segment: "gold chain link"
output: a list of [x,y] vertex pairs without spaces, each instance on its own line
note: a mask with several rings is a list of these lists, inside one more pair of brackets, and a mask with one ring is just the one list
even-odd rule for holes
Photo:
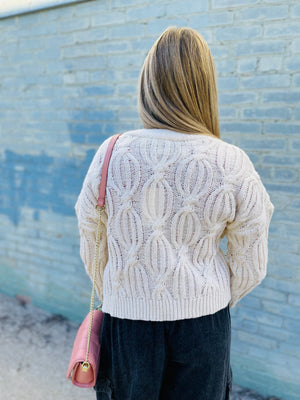
[[[87,370],[89,366],[88,358],[89,354],[90,341],[93,319],[94,304],[95,294],[95,285],[96,277],[98,270],[98,260],[100,243],[101,219],[102,213],[104,212],[105,208],[105,203],[102,207],[96,206],[97,211],[99,215],[98,216],[98,221],[96,239],[95,251],[93,263],[93,282],[91,295],[90,306],[89,328],[88,329],[88,340],[87,345],[86,358],[83,364],[82,365],[83,370]],[[99,309],[98,306],[97,309]]]

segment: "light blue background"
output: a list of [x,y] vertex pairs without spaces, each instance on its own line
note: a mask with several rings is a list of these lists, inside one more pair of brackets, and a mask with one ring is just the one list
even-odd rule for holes
[[34,304],[78,321],[87,313],[91,286],[79,257],[79,238],[74,210],[74,205],[90,162],[98,146],[110,135],[140,126],[136,109],[137,80],[145,55],[159,34],[170,25],[194,27],[205,36],[214,56],[218,78],[222,138],[243,148],[251,158],[269,193],[275,209],[270,228],[268,275],[266,279],[232,310],[232,364],[235,382],[264,394],[281,396],[285,400],[297,400],[300,392],[300,290],[299,247],[300,198],[299,183],[300,161],[300,6],[297,1],[255,0],[166,1],[120,0],[86,2],[7,18],[0,19],[0,178],[1,195],[0,200],[0,291],[13,296],[19,294],[29,296]]

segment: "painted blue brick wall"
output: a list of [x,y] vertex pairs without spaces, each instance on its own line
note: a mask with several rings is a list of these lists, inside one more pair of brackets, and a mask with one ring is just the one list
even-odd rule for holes
[[270,194],[275,210],[270,229],[268,273],[266,279],[232,310],[232,364],[235,382],[258,391],[265,395],[277,395],[286,400],[299,399],[300,386],[296,377],[300,375],[300,272],[299,212],[300,208],[300,122],[300,8],[297,0],[206,0],[202,1],[162,0],[96,0],[8,18],[0,19],[0,141],[0,188],[0,290],[12,296],[20,294],[29,296],[35,304],[78,321],[87,311],[90,285],[79,257],[79,237],[73,208],[89,164],[99,144],[111,134],[140,127],[136,106],[137,80],[145,55],[159,34],[169,25],[190,26],[202,33],[212,50],[217,68],[222,135],[225,141],[238,145],[248,153]]

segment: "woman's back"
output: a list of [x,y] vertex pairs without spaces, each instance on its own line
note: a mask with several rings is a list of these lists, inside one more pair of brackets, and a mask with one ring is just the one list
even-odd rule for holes
[[[251,161],[244,151],[220,140],[216,78],[213,60],[208,45],[200,34],[192,29],[171,27],[160,36],[149,51],[141,71],[138,95],[138,110],[144,129],[124,133],[119,136],[112,153],[108,170],[105,209],[100,234],[100,260],[96,284],[98,295],[103,302],[104,320],[101,335],[101,361],[96,385],[97,399],[138,400],[178,399],[229,400],[232,378],[230,363],[231,324],[229,309],[266,277],[268,250],[268,229],[274,207]],[[95,244],[98,215],[96,207],[103,161],[110,137],[101,145],[90,167],[76,205],[81,241],[81,255],[88,273],[92,277],[92,263],[95,253]],[[227,235],[227,261],[220,247],[220,240]]]
[[[102,272],[103,289],[98,285],[98,294],[103,301],[103,311],[120,318],[160,321],[193,318],[213,313],[225,307],[232,297],[231,307],[265,277],[267,262],[267,229],[271,218],[273,206],[265,189],[248,156],[240,148],[208,135],[182,133],[163,129],[143,129],[123,133],[115,144],[109,166],[106,193],[106,207],[102,235]],[[102,164],[110,137],[100,147],[92,163],[76,206],[82,238],[81,254],[87,266],[95,239],[93,229],[87,225],[96,219],[94,205],[97,197]],[[220,247],[221,238],[226,232],[228,240],[228,264]]]

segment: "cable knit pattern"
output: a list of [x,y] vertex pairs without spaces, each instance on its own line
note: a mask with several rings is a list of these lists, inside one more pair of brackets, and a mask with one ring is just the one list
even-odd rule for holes
[[[120,318],[160,321],[193,318],[214,313],[230,304],[231,308],[266,277],[268,253],[268,230],[274,207],[250,159],[243,150],[216,138],[203,135],[186,134],[162,129],[142,129],[123,133],[116,142],[109,164],[106,193],[106,209],[102,218],[99,270],[96,285],[97,294],[103,302],[103,311]],[[103,162],[110,137],[102,143],[91,164],[75,207],[78,220],[81,240],[80,253],[88,274],[92,279],[92,263],[94,255],[97,220],[96,206]],[[220,247],[220,241],[225,234],[228,240],[227,260]]]

